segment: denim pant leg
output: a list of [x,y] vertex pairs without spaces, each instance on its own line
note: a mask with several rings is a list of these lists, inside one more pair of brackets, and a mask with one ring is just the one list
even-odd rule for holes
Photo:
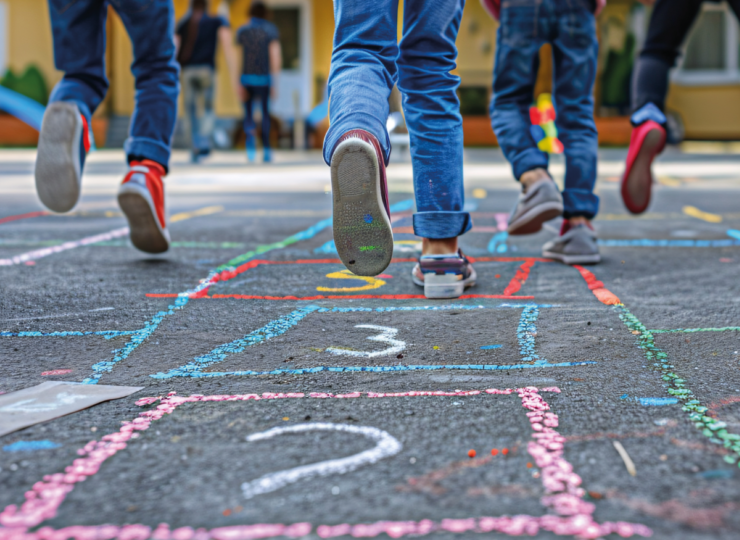
[[410,149],[412,161],[417,212],[413,218],[415,235],[431,239],[440,239],[457,237],[472,228],[470,215],[464,211],[463,158],[463,134],[459,103],[456,93],[460,78],[450,73],[456,66],[457,51],[455,43],[461,20],[465,0],[405,0],[403,33],[398,61],[399,89],[402,93],[405,116],[410,135]]
[[493,83],[493,97],[490,108],[491,124],[503,153],[512,166],[513,174],[517,180],[526,172],[534,168],[548,168],[548,155],[540,150],[530,132],[529,108],[532,103],[539,63],[539,49],[544,42],[543,35],[542,21],[538,19],[538,6],[533,2],[517,4],[511,3],[502,7],[500,25],[498,31]]
[[[398,0],[334,0],[335,30],[330,72],[328,81],[330,124],[324,143],[323,154],[327,164],[331,163],[331,155],[338,141],[344,133],[353,129],[362,129],[374,134],[381,146],[387,164],[391,148],[386,126],[389,109],[388,97],[397,79],[396,59],[398,55],[397,34]],[[426,5],[424,9],[432,9]]]
[[49,102],[67,101],[76,103],[89,124],[91,116],[104,98],[108,89],[108,82],[105,72],[104,62],[106,46],[106,33],[107,3],[103,0],[71,3],[67,0],[49,0],[49,9],[53,38],[55,67],[64,73],[62,80],[56,85],[50,96]]
[[263,149],[270,149],[270,143],[271,121],[269,110],[270,86],[265,86],[260,89],[261,90],[259,94],[261,103],[262,115],[261,128]]
[[198,144],[199,124],[197,107],[199,88],[197,78],[193,68],[182,68],[182,88],[184,113],[183,122],[185,125],[186,131],[190,136],[190,146],[195,153],[198,149]]
[[556,122],[558,136],[564,147],[566,169],[563,196],[565,218],[580,216],[592,219],[599,210],[599,197],[593,193],[597,174],[598,139],[593,114],[594,109],[593,90],[596,73],[598,50],[595,18],[584,1],[583,5],[574,5],[559,15],[556,35],[552,42],[554,70],[554,105],[557,113]]
[[168,167],[172,139],[177,113],[177,101],[180,89],[179,78],[179,65],[175,60],[174,29],[174,8],[171,1],[132,0],[109,0],[121,19],[132,41],[134,60],[131,67],[135,80],[135,107],[131,122],[130,134],[123,147],[129,159],[149,159]]
[[254,91],[254,87],[244,86],[247,96],[244,106],[245,116],[244,114],[243,129],[247,140],[255,137],[255,128],[256,126],[253,119]]

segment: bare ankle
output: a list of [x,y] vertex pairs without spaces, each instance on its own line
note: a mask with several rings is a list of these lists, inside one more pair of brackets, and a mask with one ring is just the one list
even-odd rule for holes
[[590,220],[583,216],[577,216],[573,217],[570,217],[568,220],[571,226],[586,225],[590,225]]
[[456,253],[458,249],[458,244],[457,237],[444,239],[428,239],[426,238],[422,239],[422,255],[441,255],[445,254]]
[[551,178],[547,171],[543,168],[536,168],[525,172],[522,174],[519,180],[523,187],[525,192],[530,185],[543,179],[551,179]]

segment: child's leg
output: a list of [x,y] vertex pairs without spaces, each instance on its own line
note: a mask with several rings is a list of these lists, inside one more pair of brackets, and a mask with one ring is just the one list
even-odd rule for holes
[[563,143],[566,163],[565,187],[563,194],[565,220],[561,229],[560,235],[543,246],[543,256],[557,259],[567,264],[579,264],[598,263],[600,259],[596,235],[590,225],[590,221],[598,211],[599,199],[593,192],[595,183],[598,145],[596,128],[593,117],[593,101],[592,92],[595,79],[598,49],[594,16],[584,5],[573,5],[560,14],[555,38],[552,43],[554,64],[554,102],[557,115],[556,122],[559,137]]
[[[633,77],[632,108],[634,114],[650,103],[663,112],[668,88],[668,75],[680,53],[680,48],[701,7],[702,0],[657,0],[652,12],[646,42],[635,65]],[[644,117],[644,119],[637,118],[636,125],[650,119],[663,124],[665,119]]]
[[548,165],[548,155],[537,148],[536,141],[531,137],[529,109],[534,99],[534,90],[539,64],[539,49],[546,39],[541,33],[536,6],[532,5],[507,5],[502,8],[500,25],[498,31],[493,83],[493,99],[490,107],[491,123],[503,153],[512,166],[514,176],[518,181],[527,172],[540,168],[546,169]]
[[415,234],[422,237],[422,255],[412,272],[413,282],[423,287],[426,298],[455,298],[460,296],[466,288],[475,284],[476,274],[471,264],[458,249],[457,239],[472,227],[470,215],[464,211],[463,159],[463,144],[462,121],[456,92],[460,79],[451,73],[455,66],[457,51],[455,43],[462,16],[464,0],[437,0],[432,8],[426,0],[405,0],[403,36],[400,44],[399,67],[399,89],[404,97],[403,102],[406,122],[409,129],[417,211],[413,218]]
[[380,144],[384,160],[388,160],[390,153],[390,144],[385,125],[389,114],[388,98],[397,78],[396,60],[398,55],[397,28],[398,0],[378,0],[371,2],[360,0],[335,0],[335,32],[328,86],[330,102],[330,126],[324,142],[324,159],[329,165],[335,147],[342,136],[350,130],[360,129],[372,134]]
[[324,159],[331,167],[334,240],[340,260],[357,275],[377,275],[389,265],[393,252],[393,238],[387,192],[385,169],[390,153],[390,143],[386,127],[389,110],[388,98],[396,79],[398,0],[335,0],[335,33],[328,87],[330,99],[330,127],[324,142]]
[[457,51],[455,43],[461,20],[464,0],[438,0],[433,10],[424,0],[407,0],[404,4],[404,25],[398,61],[399,73],[399,89],[403,95],[404,112],[411,139],[410,149],[412,160],[417,211],[413,218],[415,234],[428,240],[423,243],[423,254],[457,252],[456,238],[471,228],[471,216],[464,211],[463,158],[463,140],[462,123],[456,91],[459,85],[459,77],[450,73],[456,66]]
[[556,122],[559,140],[563,143],[566,163],[565,186],[563,197],[565,218],[580,216],[592,219],[598,211],[599,199],[593,192],[595,183],[598,147],[597,133],[593,116],[594,104],[593,95],[598,53],[595,18],[586,7],[573,5],[566,15],[559,17],[559,26],[556,38],[552,42],[554,66],[554,103],[557,115]]
[[540,150],[531,134],[529,110],[534,98],[533,94],[539,65],[539,49],[548,37],[545,33],[547,18],[541,17],[543,6],[533,3],[509,3],[502,6],[500,27],[498,33],[493,85],[493,98],[490,109],[492,126],[504,154],[511,164],[515,178],[522,183],[522,193],[509,219],[508,233],[512,235],[531,234],[540,230],[543,223],[560,215],[562,211],[562,199],[554,183],[547,172],[548,155]]
[[644,212],[649,206],[653,181],[651,169],[652,160],[663,150],[667,138],[664,105],[668,89],[668,75],[678,56],[682,44],[701,7],[701,0],[658,0],[652,13],[646,42],[634,68],[632,96],[632,114],[631,119],[633,126],[625,170],[621,185],[621,194],[628,211],[638,214]]
[[90,147],[89,127],[92,114],[105,96],[108,86],[104,65],[105,47],[105,26],[107,7],[105,1],[96,1],[71,3],[61,0],[49,0],[49,8],[54,46],[55,67],[64,72],[64,76],[51,93],[40,134],[35,173],[37,192],[42,202],[49,208],[58,212],[65,212],[73,208],[79,198],[82,172],[87,151]]
[[270,100],[270,86],[264,86],[261,90],[260,98],[262,114],[261,127],[261,135],[264,153],[266,162],[271,160],[271,147],[270,138],[271,124],[269,100]]
[[113,4],[121,19],[132,41],[134,58],[132,72],[136,80],[135,108],[131,121],[130,135],[124,147],[129,161],[147,159],[160,164],[167,170],[170,155],[171,143],[177,112],[177,100],[180,89],[179,78],[179,66],[175,58],[175,47],[172,37],[174,30],[174,10],[172,2],[150,2],[142,9],[142,2],[129,2],[121,0]]
[[255,133],[256,125],[253,118],[253,111],[256,87],[245,86],[245,90],[247,95],[247,99],[244,103],[244,107],[245,113],[243,127],[245,135],[245,144],[248,160],[251,162],[255,161],[256,157],[256,148]]

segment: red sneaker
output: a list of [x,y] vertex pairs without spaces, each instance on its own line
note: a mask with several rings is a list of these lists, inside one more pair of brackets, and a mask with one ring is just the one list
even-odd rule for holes
[[390,263],[393,253],[393,237],[388,200],[387,184],[383,154],[379,143],[373,135],[366,131],[357,129],[345,133],[337,143],[331,158],[331,170],[333,205],[333,228],[335,245],[340,258],[346,267],[356,275],[373,276],[380,274]]
[[169,250],[170,238],[166,225],[165,198],[162,177],[165,173],[164,166],[149,160],[144,160],[140,162],[134,161],[130,162],[130,171],[125,177],[119,189],[118,198],[119,205],[126,216],[129,223],[131,243],[139,250],[150,253],[161,253]]
[[666,140],[666,130],[651,119],[633,129],[627,158],[626,169],[621,182],[621,194],[626,207],[632,214],[639,214],[645,211],[649,205],[651,196],[651,189],[653,181],[651,166],[653,159],[663,150]]

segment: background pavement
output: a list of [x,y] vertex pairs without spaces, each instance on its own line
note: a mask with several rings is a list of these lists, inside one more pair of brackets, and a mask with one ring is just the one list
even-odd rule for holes
[[[467,205],[476,227],[462,239],[463,250],[475,258],[480,283],[458,301],[428,301],[409,276],[419,244],[411,232],[411,170],[407,155],[395,155],[389,173],[396,242],[395,262],[378,279],[350,279],[337,259],[331,242],[329,172],[318,153],[277,153],[275,165],[246,165],[242,153],[220,153],[201,166],[189,166],[185,152],[176,154],[166,183],[174,248],[162,257],[148,257],[129,247],[114,196],[125,169],[121,153],[101,150],[89,157],[80,205],[68,216],[46,215],[33,193],[33,151],[1,151],[0,159],[0,392],[7,393],[51,380],[145,387],[139,393],[0,437],[0,538],[35,540],[78,538],[241,540],[246,538],[426,535],[478,538],[482,532],[598,537],[613,531],[675,539],[736,538],[740,530],[740,369],[740,188],[738,155],[667,152],[656,167],[657,183],[650,212],[636,218],[625,213],[617,189],[624,151],[602,151],[598,189],[603,208],[596,222],[604,262],[581,270],[539,259],[541,245],[558,231],[557,221],[535,236],[509,239],[501,230],[518,190],[499,152],[468,149],[466,159]],[[121,424],[139,418],[143,428],[131,436]],[[94,467],[95,451],[109,453]],[[553,173],[562,174],[562,161],[554,160]],[[521,516],[513,521],[486,517]],[[423,390],[445,395],[412,395]]]

